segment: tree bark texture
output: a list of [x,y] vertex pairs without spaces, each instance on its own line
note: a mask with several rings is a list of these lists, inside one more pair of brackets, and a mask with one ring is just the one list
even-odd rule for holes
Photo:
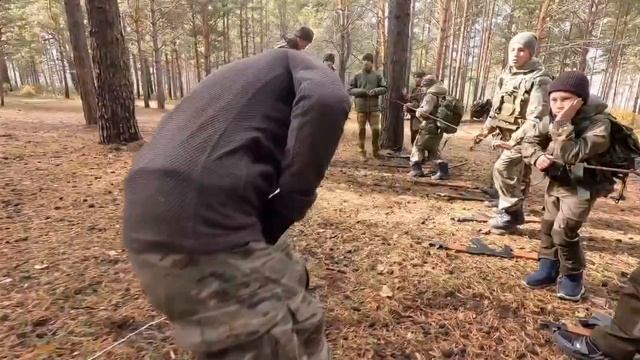
[[86,4],[90,29],[93,62],[96,75],[96,90],[98,109],[98,125],[101,144],[118,144],[134,142],[142,139],[135,115],[134,98],[131,81],[131,77],[126,45],[120,22],[120,13],[117,0],[86,0]]

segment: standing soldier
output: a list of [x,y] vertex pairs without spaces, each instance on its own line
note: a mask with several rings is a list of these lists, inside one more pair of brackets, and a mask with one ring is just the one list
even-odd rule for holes
[[285,37],[274,47],[277,48],[286,48],[296,50],[303,50],[307,48],[309,44],[311,44],[314,38],[314,32],[308,27],[302,26],[295,32],[293,36]]
[[350,83],[349,94],[355,98],[355,108],[357,112],[358,134],[358,142],[359,152],[362,158],[366,159],[365,143],[366,139],[366,126],[368,122],[371,131],[373,158],[379,158],[380,116],[380,110],[379,97],[387,92],[386,82],[382,76],[373,69],[373,55],[367,52],[363,57],[363,70],[354,77]]
[[422,86],[422,81],[426,73],[423,71],[416,71],[414,74],[415,85],[407,99],[407,102],[404,107],[405,112],[410,115],[410,136],[412,146],[418,134],[420,125],[420,120],[416,116],[415,110],[419,107],[425,94],[425,90]]
[[427,161],[437,161],[438,167],[438,173],[431,178],[435,180],[445,180],[449,178],[448,169],[448,164],[443,161],[439,161],[440,157],[439,149],[443,134],[438,124],[437,119],[440,98],[447,94],[447,89],[432,75],[428,75],[423,78],[422,85],[425,94],[419,107],[416,111],[416,116],[421,122],[418,134],[412,147],[412,152],[410,158],[411,172],[408,174],[413,177],[423,177],[422,162],[427,151]]
[[493,181],[499,196],[497,216],[490,220],[489,224],[494,230],[509,231],[524,223],[523,203],[529,187],[531,168],[531,164],[524,163],[521,151],[522,132],[516,131],[528,121],[531,127],[536,127],[549,114],[548,89],[551,79],[538,59],[534,57],[537,46],[537,36],[527,31],[513,37],[509,44],[509,65],[498,78],[493,104],[493,108],[485,124],[482,132],[473,139],[477,143],[497,130],[500,135],[500,143],[505,149],[494,165],[493,172]]
[[[528,131],[535,136],[527,139],[522,149],[530,162],[548,175],[549,181],[545,194],[545,211],[541,225],[541,240],[539,254],[539,269],[525,278],[525,285],[531,288],[538,288],[557,284],[557,296],[564,300],[579,301],[584,294],[583,273],[586,263],[580,240],[579,230],[586,220],[597,198],[609,195],[613,190],[614,180],[611,173],[585,169],[583,174],[572,173],[572,166],[579,163],[592,165],[611,166],[601,162],[610,145],[611,115],[604,111],[607,106],[596,96],[589,97],[589,80],[583,73],[576,71],[564,72],[550,84],[551,126],[546,120],[539,128]],[[530,140],[535,138],[551,140],[550,144],[544,153],[538,145],[541,140]]]
[[591,337],[576,335],[564,330],[560,330],[553,335],[553,340],[560,349],[572,359],[603,360],[609,359],[618,360],[633,360],[636,353],[640,352],[640,267],[631,272],[628,285],[623,289],[613,318],[610,324],[606,324],[596,327]]
[[308,278],[304,262],[292,249],[284,233],[295,222],[303,218],[316,199],[316,191],[338,145],[350,107],[349,98],[339,78],[317,60],[296,51],[275,49],[225,66],[208,77],[170,113],[164,117],[152,140],[137,156],[125,183],[124,242],[134,269],[151,304],[165,315],[173,325],[177,343],[193,351],[198,359],[330,359],[324,333],[324,312],[316,297],[308,291]]

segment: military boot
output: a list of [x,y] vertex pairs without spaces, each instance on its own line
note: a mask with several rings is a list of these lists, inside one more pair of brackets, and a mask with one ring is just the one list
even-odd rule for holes
[[375,159],[379,159],[380,157],[379,150],[379,146],[380,130],[378,129],[372,129],[372,154]]
[[416,178],[419,177],[424,177],[425,175],[422,169],[422,167],[420,163],[418,162],[413,162],[415,163],[411,163],[411,170],[409,174],[409,176]]
[[499,210],[497,214],[494,218],[489,221],[489,224],[492,229],[503,231],[512,231],[516,229],[518,225],[524,224],[524,215],[521,207],[513,210]]
[[448,163],[445,161],[440,160],[436,162],[437,168],[437,173],[430,178],[433,180],[448,180],[450,176],[449,171]]
[[553,334],[552,339],[561,351],[572,359],[587,360],[611,360],[612,358],[603,353],[598,347],[592,339],[592,338],[581,335],[574,334],[564,330],[559,330]]
[[530,274],[525,278],[524,283],[526,287],[533,288],[540,288],[556,284],[559,274],[559,270],[560,264],[559,260],[553,260],[544,258],[540,258],[539,263],[538,270]]
[[558,298],[565,300],[574,301],[579,301],[585,293],[585,289],[583,283],[583,272],[579,273],[563,275],[558,282],[557,294]]

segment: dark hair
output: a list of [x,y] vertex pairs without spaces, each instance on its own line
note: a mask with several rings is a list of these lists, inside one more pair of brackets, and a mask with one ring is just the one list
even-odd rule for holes
[[335,55],[332,53],[328,53],[324,55],[323,60],[328,62],[335,63]]
[[374,58],[372,54],[371,53],[367,53],[363,55],[362,60],[365,61],[374,62]]
[[299,38],[310,43],[312,42],[314,38],[314,34],[313,30],[308,27],[304,26],[301,26],[294,34],[294,36]]

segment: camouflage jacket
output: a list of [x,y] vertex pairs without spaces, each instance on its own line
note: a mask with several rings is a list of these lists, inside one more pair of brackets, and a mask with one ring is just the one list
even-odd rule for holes
[[447,94],[447,89],[442,84],[438,83],[426,89],[425,95],[420,106],[416,111],[416,115],[422,122],[422,127],[430,134],[435,134],[439,133],[439,129],[437,121],[434,117],[435,117],[438,111],[439,98]]
[[[406,99],[406,103],[408,103],[411,108],[416,109],[420,106],[424,97],[426,93],[426,89],[421,86],[417,86],[412,89],[410,94]],[[415,117],[415,110],[409,109],[406,111],[413,117]]]
[[543,65],[539,60],[534,58],[523,69],[519,70],[509,67],[505,69],[498,79],[492,102],[492,109],[485,123],[485,128],[493,129],[498,128],[503,135],[503,140],[511,140],[513,144],[518,144],[523,140],[523,135],[517,131],[521,126],[527,122],[538,124],[550,113],[548,91],[551,81],[551,77],[545,70]]
[[[571,122],[561,127],[554,123],[552,117],[547,117],[541,122],[540,126],[527,128],[524,134],[522,153],[526,162],[534,165],[540,156],[547,154],[557,161],[555,175],[551,174],[547,192],[555,196],[574,195],[578,192],[578,186],[575,181],[576,177],[571,171],[571,166],[577,163],[585,163],[593,165],[607,165],[598,163],[598,155],[605,153],[609,149],[610,141],[611,116],[606,111],[607,105],[596,96],[591,96],[587,104],[582,108]],[[578,179],[581,187],[599,196],[608,195],[613,189],[614,180],[609,173],[596,171],[592,169],[585,169],[582,179]]]
[[[379,95],[384,95],[387,91],[387,86],[383,77],[377,72],[374,69],[369,72],[363,71],[355,75],[355,77],[350,81],[349,94],[355,98],[355,110],[358,112],[380,112],[379,99]],[[370,95],[367,93],[373,89],[374,95]]]

